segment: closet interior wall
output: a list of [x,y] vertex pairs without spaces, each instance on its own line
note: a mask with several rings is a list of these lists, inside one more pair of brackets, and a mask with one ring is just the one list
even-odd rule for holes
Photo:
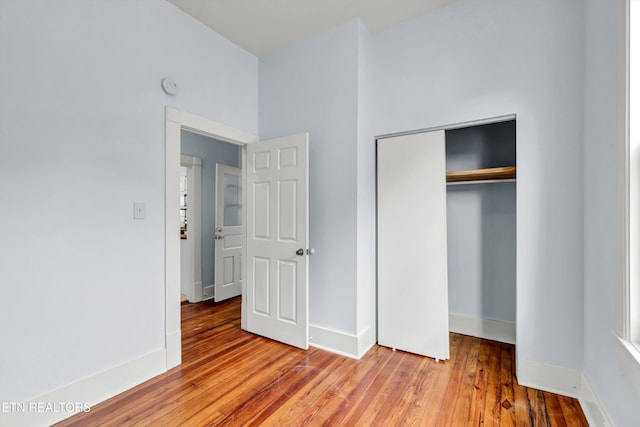
[[[451,330],[455,330],[461,319],[467,322],[475,322],[479,325],[487,320],[506,323],[507,328],[512,327],[515,331],[516,309],[516,184],[515,179],[497,182],[474,181],[467,183],[449,183],[447,187],[447,230],[449,309]],[[446,172],[464,170],[511,166],[516,166],[516,120],[500,122],[456,129],[446,130]]]

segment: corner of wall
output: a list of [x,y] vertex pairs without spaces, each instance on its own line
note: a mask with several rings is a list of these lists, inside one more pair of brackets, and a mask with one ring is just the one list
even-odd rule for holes
[[587,378],[584,373],[582,373],[579,394],[578,398],[583,411],[590,426],[595,427],[611,427],[613,425],[603,405],[597,395],[592,388]]
[[353,335],[313,325],[309,325],[309,337],[310,345],[331,352],[355,359],[360,359],[375,343],[375,337],[371,328],[366,329],[357,335]]
[[518,362],[517,375],[518,383],[524,386],[533,388],[553,393],[575,398],[579,397],[582,373],[572,369],[543,364],[529,360],[523,360]]

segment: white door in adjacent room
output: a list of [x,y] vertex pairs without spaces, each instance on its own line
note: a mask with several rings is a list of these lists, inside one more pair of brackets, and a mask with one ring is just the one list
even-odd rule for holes
[[219,302],[242,294],[242,282],[243,268],[242,255],[245,238],[245,227],[243,223],[242,198],[242,169],[216,163],[216,195],[215,210],[216,214],[215,233],[215,264],[214,301]]

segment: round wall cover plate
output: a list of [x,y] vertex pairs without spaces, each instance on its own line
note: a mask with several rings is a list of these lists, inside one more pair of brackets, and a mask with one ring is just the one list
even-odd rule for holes
[[175,96],[177,94],[178,90],[177,84],[172,79],[168,78],[164,78],[161,82],[162,87],[165,92],[169,95]]

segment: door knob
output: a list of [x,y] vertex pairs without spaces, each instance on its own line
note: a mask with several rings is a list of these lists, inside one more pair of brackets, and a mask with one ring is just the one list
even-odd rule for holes
[[304,254],[304,250],[301,248],[296,251],[296,255],[301,256],[305,255]]

